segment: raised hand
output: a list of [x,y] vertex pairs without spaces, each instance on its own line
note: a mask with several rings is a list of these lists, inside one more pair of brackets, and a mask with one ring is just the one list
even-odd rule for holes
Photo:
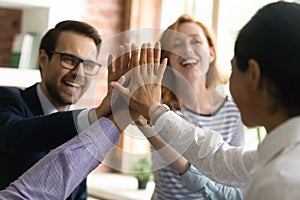
[[[131,57],[130,61],[131,71],[127,77],[123,76],[119,82],[112,82],[111,85],[119,92],[129,105],[132,110],[143,115],[147,120],[149,117],[149,110],[151,106],[156,104],[160,102],[161,94],[161,84],[164,72],[166,68],[167,59],[164,59],[160,65],[160,44],[156,43],[153,49],[149,43],[147,44],[143,44],[141,50],[139,57],[139,51],[136,46],[132,45]],[[125,87],[119,84],[129,80],[129,87]]]
[[109,84],[112,82],[117,81],[119,80],[121,76],[127,73],[131,68],[130,64],[129,66],[130,56],[130,48],[129,44],[124,45],[126,46],[120,46],[118,50],[117,57],[115,61],[113,61],[113,56],[111,55],[109,55],[108,60],[108,85],[109,89],[111,88]]
[[129,60],[130,62],[130,47],[127,43],[125,46],[120,46],[118,49],[117,57],[115,61],[113,61],[113,56],[109,55],[107,63],[108,69],[108,91],[102,102],[97,108],[93,109],[89,112],[89,122],[93,122],[101,117],[103,117],[107,116],[112,113],[112,94],[113,89],[110,85],[110,83],[118,80],[123,75],[127,73],[130,69]]

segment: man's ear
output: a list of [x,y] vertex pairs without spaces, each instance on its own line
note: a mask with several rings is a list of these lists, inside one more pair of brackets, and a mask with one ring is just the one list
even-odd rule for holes
[[49,59],[48,55],[45,50],[41,49],[39,50],[38,61],[38,65],[40,68],[44,68],[44,66],[46,66],[49,61]]
[[259,63],[254,59],[249,59],[248,62],[248,77],[250,81],[252,86],[253,86],[253,89],[258,89],[262,86],[263,80],[261,71]]

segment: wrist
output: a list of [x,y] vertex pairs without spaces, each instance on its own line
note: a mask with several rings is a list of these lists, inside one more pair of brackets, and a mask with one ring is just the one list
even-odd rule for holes
[[158,103],[156,104],[154,104],[149,110],[149,116],[147,122],[150,126],[154,126],[156,122],[159,118],[162,115],[166,112],[170,111],[170,109],[166,104],[162,104]]
[[89,110],[88,115],[88,119],[90,124],[94,123],[97,119],[96,109],[95,108],[91,108],[93,109]]
[[117,123],[115,117],[114,119],[114,115],[112,113],[106,116],[106,118],[110,120],[117,128],[120,135],[124,130],[126,128],[123,127],[121,123]]

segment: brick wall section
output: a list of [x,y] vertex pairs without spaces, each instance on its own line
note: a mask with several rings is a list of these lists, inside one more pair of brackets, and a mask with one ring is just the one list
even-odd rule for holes
[[84,13],[83,20],[84,21],[94,26],[99,32],[104,40],[108,38],[114,34],[118,33],[122,31],[123,7],[123,0],[87,0],[86,5],[86,9]]
[[[103,41],[104,42],[114,35],[122,31],[123,7],[123,0],[86,0],[86,9],[84,12],[83,21],[87,22],[96,28],[100,34]],[[94,79],[91,86],[84,96],[80,100],[76,105],[76,107],[86,107],[86,105],[94,106],[100,103],[104,97],[107,91],[107,68],[106,63],[107,55],[102,51],[111,51],[103,47],[102,47],[100,55],[99,61],[103,66],[98,75],[94,77]],[[115,45],[111,45],[111,49],[115,49]]]
[[144,28],[160,27],[161,10],[162,0],[132,0],[131,11],[131,22],[130,27],[131,29]]
[[21,14],[22,14],[21,10],[10,9],[6,9],[0,8],[0,67],[6,67],[10,66],[11,54],[11,50],[13,38],[15,34],[20,32],[21,20]]

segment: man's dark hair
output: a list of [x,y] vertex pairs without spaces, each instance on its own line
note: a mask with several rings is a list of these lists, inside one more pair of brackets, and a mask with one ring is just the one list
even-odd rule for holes
[[100,46],[102,41],[100,36],[98,32],[95,28],[88,24],[83,22],[71,20],[67,20],[65,21],[59,22],[56,26],[48,31],[41,40],[40,49],[44,49],[49,56],[49,59],[51,59],[51,55],[50,52],[54,51],[56,46],[56,43],[59,37],[61,32],[68,31],[70,31],[90,38],[93,39],[97,48],[97,56],[100,50]]

